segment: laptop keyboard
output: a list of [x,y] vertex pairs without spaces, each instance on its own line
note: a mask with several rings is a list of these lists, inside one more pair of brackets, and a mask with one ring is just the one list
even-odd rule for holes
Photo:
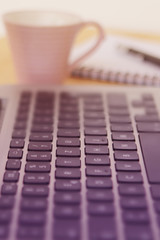
[[160,121],[154,95],[149,93],[134,94],[131,100],[127,91],[102,93],[98,92],[85,93],[81,92],[63,91],[56,92],[51,90],[34,92],[30,91],[21,91],[15,111],[15,116],[13,120],[13,127],[8,144],[8,156],[6,156],[5,165],[1,187],[0,206],[0,239],[35,240],[138,240],[160,240],[159,232],[160,228]]

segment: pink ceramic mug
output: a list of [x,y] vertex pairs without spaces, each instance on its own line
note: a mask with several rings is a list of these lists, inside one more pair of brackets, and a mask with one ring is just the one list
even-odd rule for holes
[[[97,22],[88,22],[84,21],[79,17],[75,15],[65,13],[50,11],[21,11],[17,12],[12,12],[4,14],[3,18],[8,35],[14,62],[19,82],[24,83],[49,83],[60,84],[73,68],[96,49],[104,38],[104,33],[102,28]],[[75,38],[81,27],[92,26],[98,29],[98,39],[94,46],[76,60],[69,66],[68,61]]]

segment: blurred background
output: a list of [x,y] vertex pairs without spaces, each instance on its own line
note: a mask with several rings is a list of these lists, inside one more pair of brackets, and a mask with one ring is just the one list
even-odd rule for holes
[[78,14],[86,20],[95,20],[102,24],[106,29],[116,29],[128,31],[158,35],[160,35],[160,0],[13,0],[0,0],[0,19],[1,17],[0,26],[0,36],[4,35],[4,29],[1,16],[2,17],[3,13],[11,10],[24,9],[50,9],[61,10]]

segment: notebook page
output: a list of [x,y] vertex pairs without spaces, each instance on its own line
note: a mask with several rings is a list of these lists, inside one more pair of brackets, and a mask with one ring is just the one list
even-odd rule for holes
[[[160,44],[144,41],[139,40],[131,38],[122,37],[110,35],[106,37],[106,38],[101,45],[96,51],[80,64],[80,66],[85,66],[89,68],[93,68],[96,70],[112,71],[125,73],[136,74],[160,77],[160,66],[144,61],[141,57],[128,53],[120,48],[120,45],[133,48],[158,57],[160,58]],[[79,56],[93,45],[96,39],[92,39],[84,43],[77,46],[73,51],[71,58],[71,62]]]

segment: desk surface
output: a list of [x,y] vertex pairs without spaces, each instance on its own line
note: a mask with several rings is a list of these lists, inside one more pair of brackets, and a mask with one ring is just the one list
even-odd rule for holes
[[[10,51],[6,38],[5,37],[0,39],[0,84],[15,84],[17,83],[16,76]],[[119,30],[107,30],[107,32],[120,35],[134,37],[138,38],[143,39],[151,40],[160,42],[160,36],[149,35],[136,33],[131,33]],[[112,84],[108,82],[103,83],[98,81],[94,81],[87,79],[70,78],[66,78],[68,79],[64,80],[64,84],[94,84],[94,85],[98,83],[99,84]],[[80,34],[77,39],[76,42],[81,42],[94,35],[95,35],[95,32],[92,30],[88,31],[85,31]]]

